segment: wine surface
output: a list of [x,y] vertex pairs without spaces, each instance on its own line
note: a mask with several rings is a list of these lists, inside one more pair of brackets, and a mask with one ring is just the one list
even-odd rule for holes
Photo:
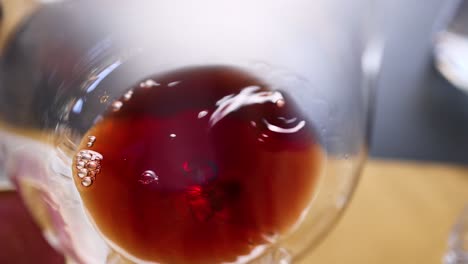
[[276,238],[290,230],[310,204],[323,160],[323,154],[312,125],[285,92],[272,90],[267,83],[245,71],[224,66],[186,68],[152,76],[139,83],[111,105],[107,113],[85,136],[74,159],[73,168],[74,179],[89,216],[100,232],[117,252],[132,258],[162,263],[211,263],[234,262],[241,256],[249,255],[255,248],[273,243]]

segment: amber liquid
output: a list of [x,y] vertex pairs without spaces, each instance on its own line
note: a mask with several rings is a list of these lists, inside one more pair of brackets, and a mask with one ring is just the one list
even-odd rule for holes
[[[89,215],[99,230],[113,246],[115,250],[133,258],[163,263],[210,263],[233,262],[240,256],[249,255],[256,247],[274,242],[275,236],[287,233],[310,204],[323,157],[312,125],[284,92],[272,91],[266,83],[246,72],[234,68],[213,66],[188,68],[157,75],[136,85],[132,90],[113,104],[104,118],[88,132],[80,146],[80,150],[91,150],[103,156],[90,165],[89,160],[77,167],[81,154],[75,159],[73,167],[74,179]],[[83,167],[89,168],[86,180],[78,174]]]

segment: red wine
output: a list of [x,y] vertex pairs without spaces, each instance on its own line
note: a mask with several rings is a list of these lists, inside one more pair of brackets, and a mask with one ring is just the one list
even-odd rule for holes
[[139,83],[113,104],[101,121],[88,131],[81,144],[73,165],[74,179],[86,208],[96,226],[117,251],[142,260],[166,263],[215,263],[235,261],[239,256],[248,255],[256,246],[271,243],[275,236],[286,233],[298,220],[310,202],[323,158],[313,127],[286,93],[271,90],[268,84],[246,72],[232,67],[211,66],[187,68],[153,76]]

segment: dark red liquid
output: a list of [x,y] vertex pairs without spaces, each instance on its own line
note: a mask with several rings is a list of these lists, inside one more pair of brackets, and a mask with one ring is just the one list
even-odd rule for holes
[[[323,157],[312,127],[286,94],[270,90],[267,84],[243,71],[227,67],[200,67],[179,70],[151,77],[152,81],[136,85],[132,93],[121,98],[122,105],[115,103],[101,122],[90,130],[79,148],[101,153],[100,169],[90,186],[83,187],[74,163],[74,178],[89,214],[102,234],[126,253],[142,260],[166,263],[215,263],[235,261],[239,256],[248,255],[256,246],[269,243],[273,235],[286,233],[297,221],[311,200]],[[97,137],[91,147],[87,146],[89,136]]]

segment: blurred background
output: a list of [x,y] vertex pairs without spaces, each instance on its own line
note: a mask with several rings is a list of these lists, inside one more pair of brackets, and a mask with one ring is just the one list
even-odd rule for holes
[[[468,94],[448,81],[435,67],[434,46],[436,34],[446,23],[451,9],[460,1],[448,0],[395,0],[391,1],[379,1],[379,23],[383,23],[386,46],[378,88],[371,145],[371,160],[352,205],[335,232],[318,250],[314,257],[307,258],[304,263],[383,263],[441,263],[446,245],[446,239],[460,209],[467,202],[468,170]],[[3,243],[0,252],[0,263],[51,263],[63,263],[63,259],[50,248],[40,236],[40,231],[29,218],[18,197],[12,194],[3,194],[0,198],[0,239]],[[387,198],[407,202],[407,207],[385,200]],[[377,198],[373,195],[381,185],[387,185],[378,195],[387,197]],[[382,231],[387,228],[395,233],[389,234]],[[436,235],[429,234],[431,227],[435,229]],[[369,215],[362,220],[363,211]],[[404,217],[397,213],[408,213]],[[439,241],[431,241],[436,236]],[[352,244],[357,240],[359,245]],[[363,237],[358,237],[367,231]]]
[[460,1],[427,0],[429,1],[386,1],[385,16],[386,48],[378,91],[373,140],[371,146],[371,153],[373,157],[445,162],[467,164],[468,160],[466,153],[468,141],[468,99],[467,94],[458,89],[445,79],[435,68],[433,53],[433,42],[437,31],[444,23],[450,9]]

